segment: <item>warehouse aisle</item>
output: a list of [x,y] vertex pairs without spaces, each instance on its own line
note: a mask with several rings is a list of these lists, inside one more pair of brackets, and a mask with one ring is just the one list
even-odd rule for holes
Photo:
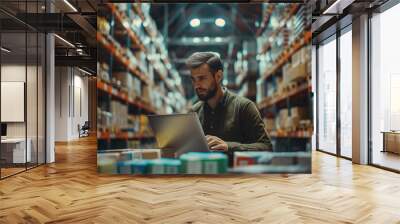
[[319,152],[313,152],[313,175],[283,175],[207,177],[135,177],[123,175],[99,175],[96,171],[96,140],[92,137],[64,144],[57,144],[56,164],[45,165],[0,182],[0,219],[5,223],[29,222],[34,223],[52,222],[57,223],[99,222],[104,223],[126,222],[151,223],[246,223],[252,222],[269,223],[273,222],[286,223],[299,223],[322,222],[326,223],[349,222],[394,223],[400,221],[400,201],[392,199],[400,197],[400,181],[397,174],[368,166],[352,165],[350,161],[338,158]]

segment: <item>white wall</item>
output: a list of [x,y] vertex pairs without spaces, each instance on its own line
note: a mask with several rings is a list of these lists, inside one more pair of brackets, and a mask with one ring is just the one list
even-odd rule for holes
[[[1,81],[12,82],[10,81],[26,82],[25,78],[26,72],[26,68],[24,63],[24,65],[12,64],[6,64],[1,66]],[[25,137],[25,122],[18,122],[14,123],[8,123],[7,126],[7,137]],[[32,72],[34,69],[36,73],[36,68],[32,66],[28,66],[27,68],[28,74]],[[33,96],[36,97],[36,88],[34,92],[35,93],[27,93],[27,96],[32,98]],[[32,114],[27,114],[28,116],[28,121],[32,121],[34,119],[29,116]],[[7,110],[7,108],[1,108],[1,110]],[[31,102],[33,100],[27,100],[27,102]],[[28,125],[29,128],[33,125]],[[36,120],[36,114],[34,114],[35,118]]]
[[83,76],[82,72],[75,68],[69,67],[56,67],[56,78],[55,109],[56,130],[55,137],[55,141],[70,141],[79,138],[78,128],[78,124],[83,125],[88,119],[88,78]]

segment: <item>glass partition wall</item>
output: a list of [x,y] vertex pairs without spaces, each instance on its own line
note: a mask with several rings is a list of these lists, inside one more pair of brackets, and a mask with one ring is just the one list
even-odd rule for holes
[[1,84],[0,99],[1,103],[0,107],[1,113],[0,117],[1,125],[0,164],[0,178],[2,179],[15,174],[45,163],[45,49],[45,35],[32,27],[22,22],[25,12],[32,13],[38,13],[42,6],[41,1],[30,2],[24,1],[2,1],[0,4],[0,45],[1,49],[0,64],[0,80]]
[[316,56],[316,82],[317,88],[316,121],[317,125],[316,134],[316,145],[317,150],[349,159],[352,157],[352,27],[349,25],[335,34],[317,44],[315,56]]
[[400,4],[398,4],[382,12],[374,14],[371,19],[371,52],[370,107],[370,138],[371,142],[370,157],[370,162],[374,165],[393,170],[400,171],[400,102],[399,98],[400,92],[400,66],[399,59],[400,46],[398,42],[400,38],[400,30],[395,28],[400,20]]
[[352,38],[351,25],[342,31],[340,38],[340,51],[339,55],[340,71],[340,131],[340,152],[341,156],[348,158],[352,158]]
[[318,126],[318,149],[324,151],[334,154],[336,154],[336,135],[337,131],[336,126],[336,77],[337,77],[336,70],[336,36],[332,36],[332,37],[321,43],[318,48],[318,91],[318,103],[317,107],[318,119],[317,118]]

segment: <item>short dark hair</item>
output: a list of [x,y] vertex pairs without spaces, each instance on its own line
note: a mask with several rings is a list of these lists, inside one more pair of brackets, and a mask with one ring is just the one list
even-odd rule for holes
[[186,64],[190,69],[194,69],[199,67],[203,64],[208,64],[211,72],[214,74],[219,70],[223,71],[223,67],[222,62],[218,54],[214,52],[195,52],[187,59]]

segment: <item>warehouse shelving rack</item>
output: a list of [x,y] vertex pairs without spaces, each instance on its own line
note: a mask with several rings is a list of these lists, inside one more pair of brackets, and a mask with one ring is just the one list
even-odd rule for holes
[[[109,33],[105,32],[97,31],[96,36],[99,48],[99,62],[106,63],[109,67],[108,73],[111,78],[114,72],[126,72],[126,75],[131,75],[140,81],[142,88],[148,88],[153,93],[158,93],[160,100],[164,103],[169,105],[175,112],[181,109],[176,107],[175,102],[167,100],[168,96],[154,87],[158,84],[162,82],[165,87],[166,93],[171,92],[179,96],[182,101],[185,101],[182,87],[176,84],[173,79],[176,79],[177,73],[169,72],[173,69],[169,61],[167,54],[162,45],[154,40],[159,34],[156,27],[143,26],[145,31],[141,34],[147,34],[152,41],[150,44],[144,44],[138,34],[130,28],[129,14],[134,13],[141,18],[141,23],[147,23],[152,20],[149,15],[142,12],[140,4],[135,3],[129,4],[127,10],[120,10],[115,3],[107,3],[101,6],[101,10],[104,10],[105,15],[97,15],[106,18],[110,28]],[[130,98],[127,91],[114,85],[113,81],[102,79],[100,75],[97,82],[99,108],[106,108],[106,112],[110,112],[110,105],[111,101],[117,101],[128,107],[128,117],[126,117],[126,124],[133,119],[131,117],[163,113],[166,111],[160,111],[147,99],[142,96],[137,96]],[[125,148],[129,148],[129,141],[135,141],[141,144],[154,143],[154,136],[147,131],[145,133],[131,128],[102,126],[102,120],[97,119],[100,123],[98,130],[98,151],[109,150]],[[129,59],[128,55],[133,55],[137,52],[142,52],[147,56],[150,51],[149,46],[154,43],[158,55],[164,55],[157,61],[146,59],[146,66],[153,66],[154,76],[152,77],[144,71],[142,71],[140,65]],[[167,73],[162,73],[154,63],[164,66]]]
[[[264,96],[257,100],[257,105],[262,114],[263,118],[269,118],[273,119],[277,116],[280,109],[289,109],[294,106],[300,106],[308,108],[309,114],[312,114],[311,74],[306,74],[306,78],[286,88],[284,92],[270,96]],[[275,80],[278,76],[282,76],[282,70],[285,65],[291,61],[293,55],[303,48],[308,46],[311,42],[312,37],[310,27],[306,24],[303,32],[290,43],[276,58],[273,62],[273,66],[264,70],[259,70],[260,76],[257,81],[257,86],[263,88],[266,82],[276,85]],[[310,125],[299,130],[269,130],[269,134],[275,144],[275,151],[299,151],[310,150],[311,146],[312,128],[311,121]],[[307,7],[305,3],[304,5],[294,3],[289,6],[286,14],[280,20],[279,27],[275,29],[267,36],[274,38],[284,31],[288,21],[296,14],[301,7]],[[270,15],[275,6],[272,3],[265,6],[265,13],[262,19],[262,24],[257,32],[257,36],[261,36],[267,31],[270,20]],[[270,41],[267,41],[261,45],[260,55],[266,54],[270,51],[272,46]],[[308,119],[312,120],[312,116]]]

